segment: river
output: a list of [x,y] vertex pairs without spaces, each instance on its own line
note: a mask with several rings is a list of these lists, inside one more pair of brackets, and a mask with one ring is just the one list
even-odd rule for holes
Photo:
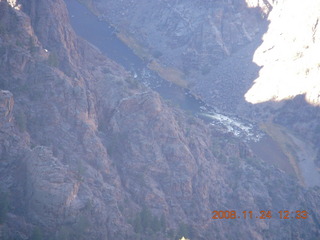
[[117,37],[115,28],[104,21],[99,20],[99,18],[92,14],[86,7],[75,0],[65,0],[67,5],[70,17],[71,24],[78,35],[82,37],[98,48],[103,54],[123,66],[137,79],[159,93],[162,97],[171,101],[179,105],[182,109],[191,111],[195,113],[199,111],[201,106],[213,110],[202,101],[194,97],[188,90],[164,80],[155,72],[147,68],[147,64],[141,59],[126,45]]
[[247,139],[259,140],[262,134],[253,124],[234,116],[228,116],[219,112],[216,108],[213,108],[191,94],[189,90],[176,85],[161,78],[158,74],[147,67],[147,63],[141,59],[126,45],[116,36],[116,29],[90,12],[87,8],[76,0],[65,0],[68,9],[71,23],[77,34],[85,39],[95,46],[105,55],[111,59],[125,67],[127,71],[131,72],[133,77],[157,92],[164,98],[179,106],[182,109],[192,113],[196,116],[212,124],[217,124],[225,128],[227,132],[232,132],[235,136]]
[[[65,0],[69,13],[71,24],[78,35],[82,37],[95,46],[106,56],[125,67],[127,71],[131,72],[133,77],[147,86],[156,91],[165,99],[169,100],[184,110],[191,112],[196,116],[204,120],[209,124],[221,126],[227,132],[231,132],[237,137],[248,142],[254,150],[255,154],[267,162],[276,165],[281,169],[292,175],[293,170],[289,163],[285,158],[279,147],[269,147],[278,145],[269,136],[267,139],[263,138],[264,133],[254,124],[239,117],[229,115],[221,112],[217,109],[208,105],[201,100],[192,95],[189,90],[176,85],[161,78],[158,74],[147,67],[147,63],[141,59],[126,45],[116,36],[116,29],[90,12],[87,8],[76,0]],[[310,179],[310,175],[306,171],[306,165],[309,170],[312,165],[311,160],[305,160],[303,164],[299,163],[305,182],[310,186],[314,185],[315,180],[319,179],[319,173],[315,179]],[[266,140],[260,141],[262,138]]]

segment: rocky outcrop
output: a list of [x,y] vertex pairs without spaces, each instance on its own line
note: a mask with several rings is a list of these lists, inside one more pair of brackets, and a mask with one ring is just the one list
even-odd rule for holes
[[[280,124],[288,129],[304,142],[311,147],[312,151],[318,152],[317,157],[313,154],[305,153],[311,161],[317,160],[319,167],[319,148],[318,144],[319,136],[319,124],[317,120],[320,113],[319,108],[319,71],[320,67],[316,52],[319,52],[320,42],[319,28],[318,23],[319,19],[320,7],[319,3],[310,1],[303,3],[299,1],[276,1],[268,18],[270,24],[267,32],[263,37],[263,42],[256,50],[253,58],[253,62],[262,67],[256,77],[254,82],[248,89],[245,95],[245,100],[259,106],[264,104],[277,111],[271,110],[268,115],[274,118],[274,122]],[[306,147],[300,146],[302,153]],[[297,161],[304,161],[301,157]]]
[[157,71],[166,79],[188,88],[195,94],[211,104],[225,111],[236,111],[240,103],[244,102],[244,95],[258,74],[259,69],[256,64],[252,63],[252,57],[256,48],[261,44],[261,38],[268,25],[267,17],[276,1],[226,1],[222,2],[214,1],[155,1],[151,3],[147,1],[141,1],[137,3],[126,1],[121,2],[86,0],[87,5],[98,15],[116,27],[122,40],[135,50],[137,54],[153,62],[148,67]]
[[250,8],[260,8],[264,14],[268,15],[273,8],[273,7],[277,1],[275,0],[269,0],[271,1],[265,0],[261,0],[263,1],[257,0],[246,0],[247,6]]
[[[0,192],[7,193],[9,206],[0,227],[0,232],[5,239],[15,238],[26,239],[41,235],[46,239],[50,237],[54,239],[167,239],[179,238],[183,235],[193,239],[261,239],[276,236],[281,240],[289,236],[311,239],[319,237],[319,205],[319,190],[306,190],[280,170],[266,165],[254,156],[246,144],[231,136],[220,132],[215,126],[209,127],[199,120],[165,103],[159,95],[138,83],[120,66],[103,56],[97,50],[75,35],[68,22],[64,2],[60,0],[42,0],[38,1],[20,1],[21,6],[14,8],[6,2],[1,2],[0,9],[1,13],[0,24],[6,26],[0,34],[1,40],[0,55],[1,88],[9,90],[0,92],[0,147],[1,152],[0,171]],[[252,219],[250,223],[243,220],[211,220],[213,210],[230,210],[242,211],[247,208],[257,213],[262,210],[309,210],[313,213],[307,220],[287,222],[275,218],[269,221]]]
[[[252,103],[257,103],[269,101],[278,101],[291,99],[298,95],[305,94],[307,102],[314,105],[320,105],[318,80],[320,65],[315,53],[319,51],[320,41],[320,36],[318,23],[320,10],[320,3],[309,1],[303,4],[299,1],[279,1],[274,7],[268,18],[270,22],[268,31],[263,38],[263,44],[261,44],[255,53],[253,61],[259,65],[264,67],[260,70],[259,75],[251,89],[246,94],[246,100]],[[301,12],[308,12],[308,14],[301,14]]]
[[[117,27],[120,37],[140,55],[148,55],[147,59],[152,59],[151,68],[159,71],[168,81],[177,78],[188,81],[191,92],[198,96],[206,102],[226,112],[232,112],[259,122],[274,119],[274,123],[280,123],[297,137],[305,141],[319,154],[316,158],[311,154],[305,154],[319,163],[320,154],[317,144],[319,137],[319,125],[316,121],[319,111],[319,89],[318,78],[320,68],[316,54],[319,50],[319,4],[315,2],[302,3],[298,1],[260,1],[250,0],[233,2],[229,1],[222,2],[206,1],[177,1],[173,3],[167,1],[141,2],[124,1],[120,2],[87,0],[87,4],[95,14]],[[173,69],[179,69],[179,74],[171,77],[165,77],[171,74]],[[300,101],[300,95],[305,96],[306,104]],[[297,162],[302,161],[301,157],[296,157]],[[148,54],[140,49],[147,50]],[[297,102],[300,102],[297,111]]]
[[[86,1],[96,13],[117,27],[120,31],[124,31],[127,36],[133,38],[139,45],[148,50],[150,54],[157,58],[166,66],[174,67],[182,70],[188,80],[192,81],[193,75],[187,76],[196,70],[197,73],[208,74],[213,66],[217,65],[224,59],[239,49],[239,47],[248,44],[254,39],[261,29],[261,24],[263,21],[260,10],[256,8],[248,8],[246,1],[239,1],[235,2],[227,1],[223,2],[211,1],[177,1],[173,2],[167,1],[156,1],[152,2],[144,1],[135,2],[129,1],[123,1],[119,2],[107,1],[102,1]],[[271,4],[264,4],[265,7]],[[251,3],[249,7],[254,7]]]
[[0,123],[1,124],[0,126],[1,128],[6,126],[2,126],[2,124],[11,123],[12,121],[13,105],[14,103],[12,94],[8,91],[4,91],[3,89],[0,93],[0,115],[1,116]]

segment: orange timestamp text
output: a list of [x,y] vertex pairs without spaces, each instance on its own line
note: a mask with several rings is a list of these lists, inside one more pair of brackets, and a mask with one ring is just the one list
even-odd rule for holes
[[217,211],[212,211],[212,219],[270,219],[274,218],[281,219],[307,219],[309,215],[309,213],[305,210],[298,210],[294,211],[284,210],[274,212],[270,211],[272,210],[255,212],[251,211],[246,211],[238,212],[234,210],[228,210],[222,211],[215,210]]

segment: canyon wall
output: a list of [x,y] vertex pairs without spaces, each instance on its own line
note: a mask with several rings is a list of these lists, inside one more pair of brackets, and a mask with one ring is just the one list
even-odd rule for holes
[[[84,40],[76,36],[69,22],[65,4],[62,0],[18,1],[0,1],[0,129],[0,239],[175,239],[184,236],[194,239],[284,239],[290,237],[294,239],[314,239],[319,237],[320,208],[319,189],[305,189],[294,179],[275,167],[268,166],[252,153],[251,149],[243,142],[229,134],[222,133],[217,126],[208,126],[198,119],[168,104],[156,93],[142,85],[120,66],[104,56]],[[275,216],[271,220],[251,219],[213,220],[211,212],[215,210],[251,210],[256,213],[262,210],[271,210],[275,212],[286,210],[308,210],[309,218],[282,220]],[[233,41],[243,44],[251,35],[244,37],[240,34]],[[221,54],[226,54],[233,49],[222,43]],[[169,11],[176,15],[177,6]],[[242,30],[250,27],[242,26]],[[256,31],[253,25],[252,32]]]

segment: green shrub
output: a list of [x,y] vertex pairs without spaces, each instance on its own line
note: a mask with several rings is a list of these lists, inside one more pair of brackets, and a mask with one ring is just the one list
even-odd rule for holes
[[15,115],[15,120],[18,127],[20,131],[20,132],[24,132],[26,131],[27,121],[26,115],[25,115],[23,111],[18,111]]
[[53,67],[58,67],[59,65],[58,55],[54,52],[51,52],[49,55],[48,60],[48,64]]
[[6,48],[3,46],[1,46],[0,49],[0,56],[4,55],[6,52]]
[[167,236],[171,239],[173,239],[175,235],[175,233],[173,229],[169,229],[167,233]]
[[87,230],[91,227],[90,223],[86,215],[80,215],[78,218],[77,222],[72,225],[62,226],[56,233],[55,239],[58,240],[71,240],[75,239],[79,240],[86,239],[86,234]]
[[34,229],[30,238],[30,240],[43,240],[43,234],[41,229],[37,227],[34,228],[36,229]]
[[4,223],[6,219],[6,215],[8,210],[8,195],[4,193],[0,192],[0,224],[3,224]]
[[107,68],[106,67],[102,69],[102,72],[105,74],[110,74],[112,72]]
[[36,45],[35,44],[35,40],[31,37],[30,36],[28,46],[31,53],[35,53],[37,50],[38,49]]
[[23,43],[19,40],[17,38],[16,42],[16,46],[21,47],[23,47]]
[[159,58],[164,54],[158,50],[155,50],[152,54],[153,57],[155,58]]
[[163,214],[160,219],[156,216],[152,215],[152,214],[148,208],[144,207],[141,211],[141,212],[137,214],[133,221],[131,221],[131,225],[133,226],[135,232],[138,233],[147,233],[152,234],[160,232],[160,231],[165,232],[165,218]]
[[67,240],[71,239],[71,228],[69,227],[64,226],[60,228],[56,234],[55,240]]
[[178,232],[176,236],[176,239],[179,239],[184,236],[190,236],[190,230],[188,226],[186,224],[182,223],[179,226]]
[[177,233],[174,239],[179,240],[189,240],[189,238],[187,238],[187,236],[192,238],[192,236],[194,232],[194,230],[192,226],[190,225],[184,224],[186,223],[181,223],[178,228]]
[[0,23],[0,35],[5,34],[8,32],[6,26]]
[[131,89],[138,89],[139,87],[139,82],[135,79],[131,78],[133,77],[129,77],[124,80],[128,83],[128,87]]

